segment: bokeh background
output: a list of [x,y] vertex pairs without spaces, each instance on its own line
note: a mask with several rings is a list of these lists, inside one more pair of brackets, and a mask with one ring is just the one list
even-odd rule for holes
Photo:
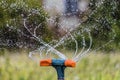
[[[40,46],[42,46],[39,42],[35,41],[32,37],[26,30],[23,26],[23,19],[27,17],[28,17],[30,13],[32,15],[29,17],[27,25],[31,25],[30,26],[32,32],[33,27],[41,23],[41,27],[37,30],[37,34],[38,34],[43,37],[41,38],[48,43],[52,40],[55,39],[59,39],[60,36],[56,36],[57,32],[56,34],[55,29],[51,31],[49,28],[49,25],[46,24],[46,17],[50,18],[46,12],[45,12],[42,6],[42,0],[0,0],[0,80],[56,80],[57,76],[55,70],[51,67],[40,67],[39,64],[31,60],[28,56],[29,52],[34,50]],[[80,30],[85,28],[89,28],[91,30],[91,34],[93,39],[93,43],[92,45],[90,54],[82,59],[77,65],[76,68],[70,69],[72,68],[67,68],[66,71],[65,75],[65,80],[120,80],[120,1],[118,0],[90,0],[89,9],[80,16],[80,17],[83,21],[83,22],[80,26],[76,31],[76,32]],[[70,54],[75,48],[74,42],[70,41],[66,41],[66,44],[63,46],[61,46],[57,49],[61,50],[67,54]],[[80,46],[78,46],[80,50],[82,48],[81,43],[81,38],[79,34],[76,34],[75,38]],[[89,44],[89,41],[87,37],[86,40],[87,44]],[[99,7],[98,3],[104,1],[103,2]]]

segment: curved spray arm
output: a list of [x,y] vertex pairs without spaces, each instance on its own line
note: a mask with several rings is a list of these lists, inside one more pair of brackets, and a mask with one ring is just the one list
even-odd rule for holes
[[89,48],[85,51],[81,53],[81,51],[73,60],[76,62],[78,62],[81,58],[87,54],[89,53],[87,52],[89,52],[92,45],[92,38],[89,30],[88,33],[90,41]]
[[[63,54],[51,46],[45,42],[40,38],[36,36],[35,32],[36,33],[35,31],[37,30],[34,30],[34,33],[31,32],[28,28],[26,24],[26,20],[28,19],[24,19],[24,26],[25,28],[35,39],[36,40],[38,41],[45,46],[51,49],[52,52],[56,54],[62,59],[67,59],[67,57]],[[33,54],[31,52],[29,55],[31,59]],[[36,26],[36,28],[34,29],[36,29],[38,26]]]
[[[83,37],[82,35],[82,40],[83,46],[79,54],[83,53],[84,50],[86,46],[85,39],[84,35]],[[76,56],[75,54],[72,59],[73,61]]]

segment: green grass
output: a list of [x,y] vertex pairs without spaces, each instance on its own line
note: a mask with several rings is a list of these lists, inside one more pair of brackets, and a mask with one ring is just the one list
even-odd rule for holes
[[[120,54],[104,54],[100,53],[94,54],[91,53],[91,55],[85,57],[79,62],[78,62],[76,67],[74,68],[67,68],[65,72],[65,80],[120,80]],[[19,53],[8,55],[9,54],[1,56],[0,57],[0,80],[56,80],[57,76],[55,71],[54,68],[50,67],[41,67],[40,68],[39,63],[37,63],[28,58],[28,56],[29,55],[23,54],[27,52],[21,52],[23,53]]]

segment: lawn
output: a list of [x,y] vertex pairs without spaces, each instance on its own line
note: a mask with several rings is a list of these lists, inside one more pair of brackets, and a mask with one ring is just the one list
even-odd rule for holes
[[[65,80],[120,80],[120,55],[118,51],[118,53],[104,54],[99,52],[97,53],[96,54],[91,52],[90,55],[89,55],[85,57],[79,62],[78,62],[76,67],[74,68],[67,68],[65,72]],[[26,52],[22,51],[24,52],[16,52],[16,54],[10,54],[8,56],[8,52],[0,57],[0,80],[56,80],[57,76],[55,71],[54,68],[50,67],[40,67],[39,64],[30,59],[26,53]]]

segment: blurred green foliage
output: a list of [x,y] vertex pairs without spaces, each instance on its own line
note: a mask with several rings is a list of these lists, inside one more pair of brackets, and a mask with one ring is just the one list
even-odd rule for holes
[[[113,42],[108,45],[104,47],[104,50],[114,50],[114,48],[115,48],[119,49],[120,45],[120,39],[119,41],[118,37],[120,33],[119,23],[118,25],[119,21],[120,23],[120,17],[118,20],[119,15],[117,14],[120,14],[120,10],[119,5],[120,7],[120,1],[118,0],[105,0],[101,6],[99,7],[96,6],[98,5],[93,5],[91,6],[95,12],[94,14],[90,15],[87,22],[88,24],[85,23],[86,26],[92,26],[93,30],[92,28],[92,36],[94,41],[93,45],[94,43],[93,47],[94,45],[95,47],[101,45],[101,44],[105,44],[111,40],[113,40]],[[95,4],[97,0],[90,0],[94,2],[94,4]],[[115,46],[116,44],[116,48]]]
[[[119,39],[120,33],[120,7],[119,9],[120,5],[120,1],[118,0],[106,0],[99,6],[98,2],[101,2],[98,0],[89,0],[91,1],[90,8],[91,11],[89,16],[88,14],[88,19],[83,23],[82,23],[80,27],[82,27],[82,28],[83,29],[87,28],[91,30],[91,34],[93,39],[93,43],[92,48],[106,51],[113,51],[117,49],[120,49],[120,37]],[[68,49],[75,49],[75,45],[74,45],[75,43],[73,42],[71,42],[66,45],[70,48]],[[78,42],[79,45],[81,45],[82,38],[81,35],[77,35],[79,36],[76,36],[76,38]],[[89,46],[89,41],[88,36],[85,36],[86,39],[85,39],[87,43],[86,42],[86,46]],[[83,46],[79,46],[80,49]],[[80,30],[81,28],[79,29],[77,30]]]
[[[1,0],[0,3],[0,43],[1,41],[0,47],[19,47],[20,45],[24,46],[28,45],[27,47],[28,47],[32,48],[30,47],[35,47],[35,45],[39,45],[40,43],[36,42],[38,41],[30,40],[31,36],[30,34],[25,28],[23,24],[24,23],[23,20],[27,18],[27,23],[26,21],[27,26],[31,26],[29,27],[27,27],[32,29],[31,32],[33,32],[34,28],[40,24],[41,24],[39,28],[36,33],[41,35],[38,37],[42,37],[45,41],[49,42],[49,41],[51,38],[51,32],[47,29],[46,20],[47,15],[43,10],[41,7],[41,1],[37,0]],[[29,45],[30,43],[32,45],[30,46]],[[29,15],[29,19],[28,17]]]
[[[47,15],[44,11],[41,6],[41,0],[0,0],[0,42],[3,44],[0,44],[0,47],[17,47],[26,46],[32,48],[32,47],[35,48],[39,46],[40,44],[40,43],[31,39],[30,33],[26,31],[26,30],[23,26],[23,21],[26,17],[27,19],[27,24],[32,30],[30,31],[33,31],[34,28],[40,24],[42,24],[41,25],[37,31],[37,34],[39,34],[41,38],[47,42],[50,42],[53,37],[53,35],[51,31],[47,28],[46,19]],[[91,1],[90,6],[91,13],[87,17],[89,18],[83,23],[82,24],[83,28],[90,28],[92,33],[93,41],[94,42],[92,47],[95,48],[101,46],[101,44],[106,44],[104,43],[108,42],[114,38],[114,41],[110,44],[112,45],[107,45],[104,49],[112,50],[117,48],[118,50],[120,47],[120,37],[119,39],[120,33],[120,7],[120,1],[118,0],[105,0],[103,4],[102,5],[98,7],[99,6],[95,3],[98,3],[99,0],[89,0]],[[69,48],[67,49],[73,49],[75,46],[74,42],[71,41],[65,45]],[[81,45],[81,39],[80,35],[77,35],[76,38],[80,46],[79,47],[79,48],[83,47]],[[89,40],[87,36],[86,38],[87,46],[89,46]],[[30,16],[28,19],[27,17],[30,15]]]

